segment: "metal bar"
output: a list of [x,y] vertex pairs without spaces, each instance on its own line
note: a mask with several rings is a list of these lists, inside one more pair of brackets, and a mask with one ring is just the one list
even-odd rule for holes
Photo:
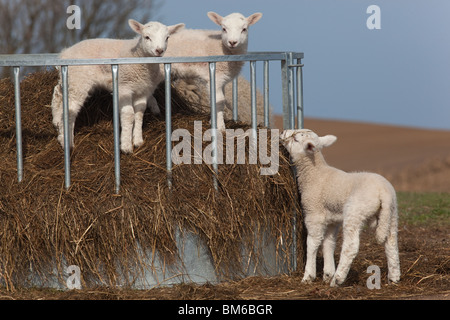
[[269,128],[270,124],[270,120],[269,99],[269,61],[265,60],[267,61],[264,61],[264,76],[263,80],[264,94],[264,126]]
[[256,86],[256,61],[250,61],[250,72],[251,94],[251,120],[252,126],[251,135],[249,141],[249,161],[252,165],[257,163],[257,128],[258,124],[257,121]]
[[212,154],[212,163],[213,169],[215,173],[213,178],[214,188],[218,191],[218,180],[217,182],[218,167],[217,154],[218,156],[217,137],[217,120],[216,97],[216,62],[209,62],[210,84],[210,96],[211,118],[211,125],[212,137],[211,137],[213,149]]
[[118,79],[119,65],[111,65],[113,86],[113,123],[114,145],[114,157],[115,179],[115,190],[116,194],[119,194],[121,181],[120,176],[120,125],[119,102],[119,90]]
[[21,115],[21,109],[20,86],[20,67],[14,67],[14,79],[15,101],[15,111],[16,133],[16,137],[17,159],[17,166],[18,182],[21,182],[23,179],[23,157],[22,138]]
[[295,127],[295,122],[294,91],[294,77],[293,68],[288,66],[292,65],[293,63],[293,56],[292,52],[287,53],[288,64],[287,73],[288,80],[288,84],[289,106],[289,129],[294,129]]
[[303,129],[304,127],[304,116],[303,95],[303,69],[302,71],[303,64],[301,64],[301,59],[298,59],[297,62],[298,66],[297,67],[296,73],[297,77],[297,125],[299,129]]
[[166,132],[166,160],[167,178],[167,182],[170,190],[172,187],[172,144],[171,137],[172,133],[171,104],[171,64],[168,63],[164,64],[165,76],[165,110]]
[[69,122],[70,118],[69,112],[68,89],[68,66],[64,64],[61,68],[62,82],[63,104],[63,119],[64,141],[64,157],[65,179],[65,188],[68,190],[71,184],[70,161],[71,135],[72,135],[70,126]]
[[287,57],[286,55],[285,59],[281,60],[281,72],[282,94],[283,116],[283,129],[290,129],[289,107],[290,103],[289,102],[288,81],[288,68]]
[[[155,63],[161,64],[170,63],[222,62],[247,61],[255,60],[259,61],[268,60],[285,60],[286,52],[249,52],[244,55],[199,56],[201,57],[152,57],[130,58],[118,58],[96,59],[60,59],[56,54],[37,54],[15,55],[0,55],[0,66],[8,66],[12,67],[17,66],[53,66],[68,65],[72,66],[81,65],[109,65]],[[292,53],[294,58],[303,58],[303,53]]]
[[251,109],[252,129],[253,133],[256,133],[257,127],[257,113],[256,82],[256,61],[250,61],[250,65],[251,93]]
[[234,121],[238,121],[238,77],[235,77],[232,81],[232,99],[233,115],[233,119]]

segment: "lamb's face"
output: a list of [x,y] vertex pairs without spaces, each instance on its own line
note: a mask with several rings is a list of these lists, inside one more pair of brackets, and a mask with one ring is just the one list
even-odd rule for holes
[[164,25],[157,22],[151,22],[144,25],[144,26],[141,32],[142,42],[142,46],[145,52],[147,52],[149,56],[161,57],[165,52],[167,48],[167,44],[169,37],[169,32],[168,27]]
[[225,17],[222,17],[216,13],[212,12],[208,12],[208,16],[211,20],[217,24],[222,27],[222,39],[223,45],[232,51],[243,47],[247,48],[248,38],[248,27],[254,24],[262,17],[262,13],[256,13],[246,18],[242,14],[238,13],[233,13]]
[[129,24],[132,29],[141,36],[141,46],[146,55],[154,57],[159,57],[163,56],[166,50],[169,37],[184,27],[184,24],[179,24],[171,26],[166,26],[158,22],[150,22],[144,25],[134,20],[130,20]]
[[237,48],[248,43],[248,28],[249,26],[244,16],[240,14],[236,13],[226,16],[222,21],[222,41],[225,46],[232,50]]
[[335,142],[337,138],[332,135],[328,135],[320,138],[317,134],[310,130],[306,129],[299,129],[297,130],[284,130],[280,136],[280,139],[283,145],[288,151],[293,159],[295,161],[308,154],[313,154],[318,151],[325,147],[329,146]]

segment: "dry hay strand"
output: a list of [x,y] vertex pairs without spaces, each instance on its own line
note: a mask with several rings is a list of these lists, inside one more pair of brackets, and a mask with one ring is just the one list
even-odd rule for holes
[[[272,176],[259,175],[261,164],[232,165],[220,165],[218,174],[219,190],[215,191],[212,177],[214,172],[209,165],[177,165],[172,170],[173,187],[169,191],[165,166],[165,116],[156,116],[146,113],[144,124],[144,145],[131,155],[121,155],[121,188],[119,196],[114,193],[114,167],[111,93],[98,91],[89,98],[77,120],[75,131],[75,146],[71,154],[71,188],[65,191],[64,178],[63,151],[56,139],[56,130],[52,124],[50,102],[59,73],[52,70],[29,75],[21,83],[24,166],[24,182],[17,182],[13,87],[9,79],[0,80],[0,147],[3,152],[0,167],[0,282],[9,289],[37,284],[50,285],[51,274],[64,274],[64,266],[75,265],[80,266],[83,286],[132,286],[138,277],[152,267],[148,261],[160,260],[169,268],[176,267],[179,262],[176,233],[193,232],[207,245],[218,274],[224,278],[240,278],[241,271],[248,258],[241,255],[243,245],[256,265],[261,257],[257,244],[266,241],[259,235],[264,234],[276,240],[279,261],[289,261],[291,256],[289,248],[292,243],[292,216],[298,213],[298,195],[287,155],[280,147],[279,172]],[[202,120],[204,131],[209,125],[209,115],[194,113],[172,87],[173,114],[172,119],[173,129],[184,128],[193,133],[194,121]],[[156,94],[159,105],[164,105],[164,90],[160,87]],[[227,128],[249,127],[242,124],[229,122]]]

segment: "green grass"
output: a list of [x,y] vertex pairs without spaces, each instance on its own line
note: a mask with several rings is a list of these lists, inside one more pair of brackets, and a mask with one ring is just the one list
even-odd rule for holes
[[444,226],[450,226],[450,193],[423,193],[399,192],[397,194],[398,199],[399,217],[400,223],[403,223],[415,225],[434,225],[436,224]]

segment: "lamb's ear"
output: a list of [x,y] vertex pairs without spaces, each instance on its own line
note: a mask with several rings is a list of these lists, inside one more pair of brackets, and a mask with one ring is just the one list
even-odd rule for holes
[[137,21],[133,19],[130,19],[128,22],[131,29],[137,33],[140,34],[142,33],[143,25]]
[[279,140],[286,140],[286,139],[294,134],[294,130],[284,130],[281,134],[279,138],[281,139]]
[[337,137],[333,135],[327,135],[323,137],[319,137],[319,142],[320,140],[321,147],[326,147],[331,146],[335,141],[336,143]]
[[212,12],[208,12],[207,15],[213,22],[220,26],[222,26],[222,23],[223,17],[216,13],[211,11]]
[[317,148],[316,144],[311,140],[306,142],[305,142],[303,146],[305,152],[307,153],[311,153],[311,154],[315,152]]
[[248,25],[250,26],[254,24],[260,20],[262,18],[263,14],[261,13],[255,13],[253,14],[248,17],[247,18]]
[[171,25],[173,26],[168,26],[168,30],[170,35],[177,33],[179,31],[185,27],[185,24],[183,23],[179,23],[181,24]]

